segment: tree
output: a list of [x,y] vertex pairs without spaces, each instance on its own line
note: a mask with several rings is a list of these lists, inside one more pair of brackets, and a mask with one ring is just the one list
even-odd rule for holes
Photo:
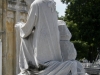
[[58,17],[59,20],[64,20],[64,16],[60,16],[62,17]]
[[[100,29],[99,31],[100,27],[100,7],[99,3],[100,5],[100,0],[62,0],[62,2],[68,4],[68,6],[65,13],[66,13],[65,15],[65,19],[67,22],[71,22],[71,21],[75,24],[76,24],[79,31],[78,35],[78,39],[82,41],[88,42],[88,45],[93,48],[89,48],[94,50],[90,50],[91,53],[91,51],[96,52],[96,49],[99,45],[100,47],[100,40],[99,42],[100,38]],[[75,39],[77,38],[73,39],[73,40],[77,40]],[[96,55],[95,52],[94,54]]]

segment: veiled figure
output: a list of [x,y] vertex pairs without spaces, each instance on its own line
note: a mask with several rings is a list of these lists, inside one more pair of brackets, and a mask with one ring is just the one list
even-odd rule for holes
[[[70,75],[68,74],[74,75],[78,75],[77,66],[77,64],[78,62],[74,60],[76,58],[73,58],[73,60],[66,57],[66,54],[63,53],[63,50],[61,47],[60,49],[60,42],[61,44],[60,38],[58,26],[57,17],[57,13],[55,8],[55,2],[52,0],[35,0],[31,5],[30,10],[28,14],[27,22],[25,23],[20,22],[16,24],[16,28],[19,29],[20,33],[21,41],[20,47],[19,60],[19,66],[21,71],[19,75],[52,75]],[[79,74],[84,75],[84,72],[80,71],[81,73]],[[75,47],[73,45],[73,44],[71,43],[69,42],[69,44],[72,44],[71,46]],[[43,67],[42,69],[40,68],[41,66]],[[68,49],[64,49],[65,50],[64,51]],[[76,57],[76,54],[75,55]]]
[[[76,64],[77,69],[76,70],[78,75],[84,75],[85,71],[83,67],[80,62],[79,62],[75,60],[77,56],[77,53],[73,43],[71,42],[70,41],[70,40],[72,36],[72,35],[67,27],[65,22],[62,20],[58,20],[58,26],[60,34],[60,44],[62,56],[63,61],[67,61],[71,60],[72,61],[77,62],[77,66]],[[75,71],[75,68],[74,69]]]

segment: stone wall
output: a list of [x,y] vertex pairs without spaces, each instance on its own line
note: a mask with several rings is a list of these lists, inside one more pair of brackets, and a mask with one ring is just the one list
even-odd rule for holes
[[1,36],[2,40],[2,75],[15,75],[14,71],[15,73],[14,69],[15,71],[15,65],[14,67],[15,63],[15,49],[16,51],[15,46],[14,34],[15,34],[14,29],[14,25],[15,19],[14,20],[15,16],[15,15],[11,10],[10,12],[7,8],[7,0],[2,0],[2,21],[1,19],[2,23],[1,26],[1,30],[4,31]]
[[[22,21],[26,22],[27,14],[27,13],[29,9],[30,4],[28,4],[32,2],[32,0],[28,0],[30,1],[27,3],[26,2],[27,8],[27,10],[21,9],[23,10],[19,10],[19,7],[18,9],[20,2],[20,0],[11,0],[9,1],[14,1],[16,2],[12,2],[12,5],[12,7],[10,7],[11,5],[9,5],[10,2],[7,0],[0,0],[0,37],[2,44],[2,75],[17,75],[18,71],[17,68],[18,70],[18,65],[17,61],[18,63],[19,45],[20,41],[15,41],[19,39],[20,39],[17,35],[16,37],[17,32],[15,30],[15,23],[19,22],[17,21]],[[14,7],[14,5],[17,5],[17,7]],[[5,32],[2,32],[3,31]]]

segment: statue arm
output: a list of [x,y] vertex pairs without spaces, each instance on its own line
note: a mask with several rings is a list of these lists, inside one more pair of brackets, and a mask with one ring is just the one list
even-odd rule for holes
[[27,22],[23,25],[20,27],[20,35],[23,39],[24,38],[28,37],[31,33],[33,29],[36,25],[37,20],[38,16],[38,11],[36,2],[35,4],[34,2],[31,6],[30,10],[28,14]]

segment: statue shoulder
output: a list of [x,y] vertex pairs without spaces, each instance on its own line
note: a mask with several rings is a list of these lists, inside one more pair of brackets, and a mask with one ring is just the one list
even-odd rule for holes
[[52,0],[43,0],[44,3],[48,5],[47,6],[51,8],[52,11],[56,11],[56,2]]

